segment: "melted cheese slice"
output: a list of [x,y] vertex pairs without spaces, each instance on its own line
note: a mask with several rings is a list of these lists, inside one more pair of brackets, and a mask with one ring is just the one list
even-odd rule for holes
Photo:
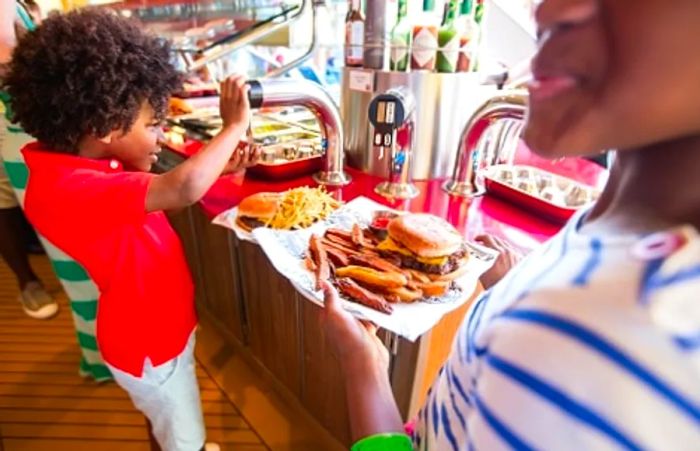
[[399,253],[403,255],[414,257],[418,262],[429,265],[441,266],[448,262],[449,256],[441,257],[429,258],[416,256],[409,250],[390,238],[387,238],[378,244],[377,248],[381,251],[387,251]]

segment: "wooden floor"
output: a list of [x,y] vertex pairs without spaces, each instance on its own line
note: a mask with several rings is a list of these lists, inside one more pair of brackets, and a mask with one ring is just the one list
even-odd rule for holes
[[[32,257],[33,266],[50,291],[60,300],[61,312],[57,317],[47,321],[32,320],[24,315],[16,299],[17,287],[11,272],[0,259],[0,451],[148,451],[149,447],[143,416],[134,409],[126,394],[113,383],[98,384],[82,379],[78,374],[79,354],[67,300],[51,271],[46,257]],[[198,372],[208,439],[219,443],[223,450],[258,451],[271,449],[221,390],[217,384],[200,366]]]

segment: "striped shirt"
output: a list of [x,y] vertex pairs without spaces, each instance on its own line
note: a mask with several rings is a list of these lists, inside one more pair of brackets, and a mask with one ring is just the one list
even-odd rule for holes
[[474,303],[456,338],[451,355],[429,393],[425,407],[420,411],[414,438],[417,449],[436,451],[465,450],[667,450],[671,451],[700,450],[700,236],[691,226],[648,237],[589,237],[578,233],[579,216],[542,248],[532,254]]

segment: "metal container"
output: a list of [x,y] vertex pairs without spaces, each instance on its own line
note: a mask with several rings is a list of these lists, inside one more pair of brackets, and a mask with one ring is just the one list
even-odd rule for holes
[[484,172],[485,189],[491,194],[548,218],[553,221],[563,223],[569,220],[578,210],[595,201],[601,195],[596,189],[579,183],[569,178],[554,174],[539,168],[521,165],[497,165],[487,168]]
[[496,86],[482,84],[483,75],[475,73],[444,74],[421,72],[404,73],[351,68],[345,68],[343,74],[341,106],[345,136],[345,152],[349,166],[369,174],[381,177],[389,177],[389,159],[377,154],[373,147],[374,130],[368,119],[369,104],[376,95],[398,87],[404,87],[416,99],[415,130],[411,176],[415,180],[424,180],[447,177],[451,173],[459,146],[460,132],[475,109],[496,91]]

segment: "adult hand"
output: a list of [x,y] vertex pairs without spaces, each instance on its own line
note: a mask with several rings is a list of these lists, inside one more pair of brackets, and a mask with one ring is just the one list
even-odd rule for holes
[[481,276],[480,280],[485,289],[489,289],[497,283],[522,259],[522,255],[509,244],[503,240],[490,235],[480,235],[475,238],[476,241],[487,247],[497,251],[499,254],[497,260],[491,268]]
[[343,308],[337,290],[327,281],[322,281],[321,285],[324,295],[325,304],[321,314],[321,321],[325,331],[326,338],[329,342],[335,355],[339,360],[342,366],[348,368],[361,367],[365,365],[378,366],[384,371],[388,370],[389,362],[389,352],[376,334],[377,328],[373,324],[359,321]]

